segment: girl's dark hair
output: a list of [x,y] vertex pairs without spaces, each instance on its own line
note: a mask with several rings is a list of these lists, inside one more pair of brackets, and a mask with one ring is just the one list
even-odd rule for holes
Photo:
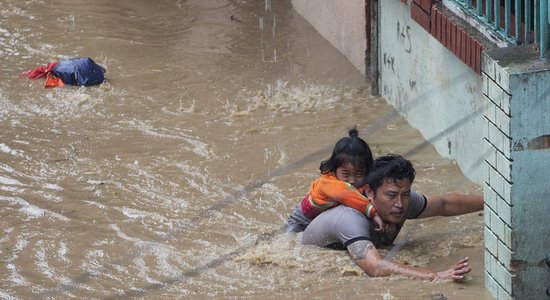
[[320,167],[321,174],[325,174],[335,172],[337,168],[345,164],[350,163],[356,169],[360,169],[365,171],[365,176],[368,172],[373,162],[373,156],[369,145],[362,139],[358,135],[358,130],[354,127],[348,131],[349,136],[341,138],[336,144],[333,150],[331,157],[327,160],[321,162]]

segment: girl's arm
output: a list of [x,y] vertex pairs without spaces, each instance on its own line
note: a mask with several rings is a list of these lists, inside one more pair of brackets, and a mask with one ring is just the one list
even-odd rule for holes
[[315,204],[323,205],[331,201],[337,202],[357,210],[366,215],[369,219],[373,218],[376,212],[374,208],[369,201],[358,189],[343,181],[336,179],[336,177],[329,175],[323,175],[313,183],[310,190],[310,194]]

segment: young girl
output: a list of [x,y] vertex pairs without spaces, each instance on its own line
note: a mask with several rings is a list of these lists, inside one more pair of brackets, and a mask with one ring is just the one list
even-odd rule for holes
[[321,176],[311,184],[308,195],[294,208],[293,212],[289,218],[285,232],[299,232],[304,231],[308,224],[320,213],[339,204],[343,204],[364,213],[369,219],[373,219],[376,224],[376,231],[383,230],[385,224],[377,214],[374,208],[364,194],[366,186],[364,180],[373,162],[373,157],[370,148],[366,142],[358,136],[357,128],[349,129],[349,136],[342,138],[336,143],[332,155],[328,160],[322,161],[320,166]]

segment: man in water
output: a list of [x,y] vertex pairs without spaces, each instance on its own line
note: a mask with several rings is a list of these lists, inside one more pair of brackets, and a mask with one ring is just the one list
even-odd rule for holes
[[415,172],[411,162],[400,156],[388,155],[376,159],[366,179],[368,186],[367,195],[380,217],[387,223],[395,224],[397,231],[382,233],[375,231],[373,223],[362,214],[351,208],[341,205],[326,211],[313,220],[305,230],[302,236],[302,243],[326,247],[347,249],[355,263],[371,277],[395,275],[402,275],[425,280],[446,279],[461,280],[471,270],[466,257],[447,269],[439,272],[428,269],[406,265],[390,260],[384,260],[376,248],[380,244],[393,242],[406,219],[416,219],[437,216],[454,216],[483,210],[483,197],[476,195],[450,194],[434,196],[425,196],[416,192],[411,192],[411,186],[414,180]]

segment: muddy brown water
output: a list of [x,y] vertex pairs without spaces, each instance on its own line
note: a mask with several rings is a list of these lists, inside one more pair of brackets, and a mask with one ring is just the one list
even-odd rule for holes
[[[122,1],[46,0],[0,0],[0,180],[0,299],[211,299],[490,299],[484,287],[482,214],[408,222],[398,241],[399,246],[380,250],[402,263],[438,269],[452,264],[464,256],[471,256],[473,271],[464,282],[425,282],[398,277],[368,278],[344,252],[299,245],[299,235],[284,236],[279,233],[293,205],[306,193],[308,184],[317,176],[320,161],[327,158],[335,141],[347,133],[347,128],[356,124],[377,155],[389,152],[406,154],[419,170],[414,188],[426,194],[450,191],[481,193],[480,186],[467,180],[453,162],[442,157],[381,98],[369,96],[369,82],[285,1],[194,0]],[[71,87],[43,89],[43,81],[18,78],[18,74],[50,61],[79,56],[89,56],[107,69],[107,84],[87,88]]]

